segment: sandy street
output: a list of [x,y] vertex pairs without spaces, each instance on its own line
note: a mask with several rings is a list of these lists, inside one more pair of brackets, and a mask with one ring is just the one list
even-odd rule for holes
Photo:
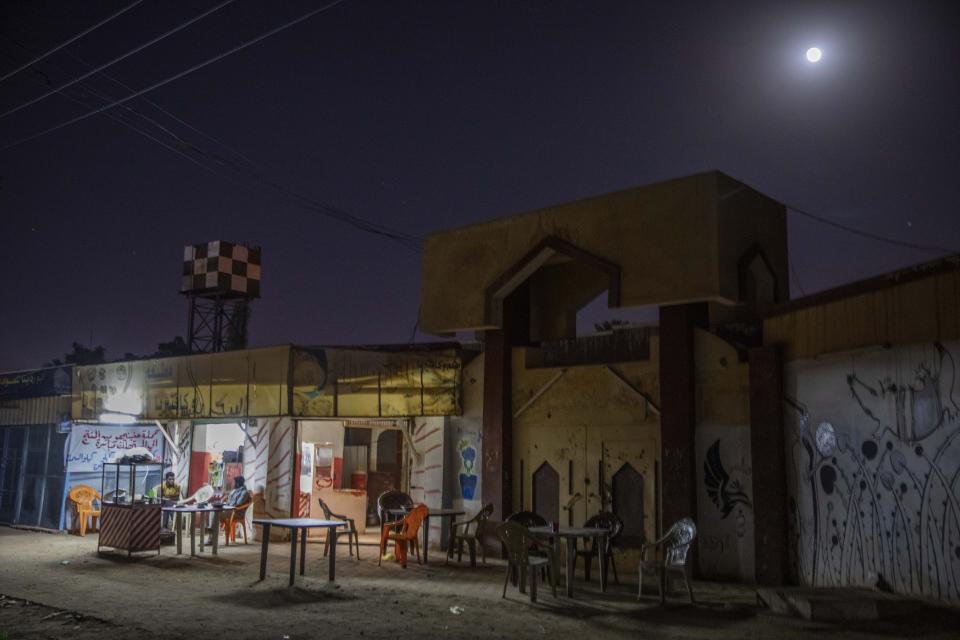
[[[896,634],[952,637],[956,616],[923,616],[923,623],[858,629],[823,625],[776,617],[755,607],[753,592],[743,587],[696,583],[697,606],[678,600],[662,609],[653,597],[637,604],[633,567],[620,567],[622,584],[601,595],[596,580],[590,585],[577,581],[576,599],[555,598],[543,589],[539,604],[533,605],[513,587],[508,589],[506,601],[500,598],[505,566],[496,560],[474,570],[467,563],[444,565],[441,552],[434,552],[429,568],[413,564],[405,571],[393,562],[378,568],[374,547],[362,547],[363,561],[338,553],[337,582],[328,583],[321,543],[308,545],[306,575],[288,589],[289,545],[280,542],[271,545],[267,580],[258,582],[259,544],[223,547],[218,558],[176,556],[174,548],[164,547],[160,556],[145,555],[131,559],[119,553],[96,554],[96,533],[80,538],[72,535],[37,533],[0,526],[0,637],[15,638],[178,638],[217,637],[269,639],[331,637],[395,638],[405,636],[468,638],[498,637],[577,638],[776,638],[816,635],[855,637]],[[451,607],[462,607],[462,613],[451,613]]]

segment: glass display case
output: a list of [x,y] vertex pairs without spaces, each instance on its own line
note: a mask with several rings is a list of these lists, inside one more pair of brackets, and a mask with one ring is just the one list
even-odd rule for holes
[[162,481],[163,465],[158,462],[118,462],[103,464],[102,477],[102,496],[98,553],[102,546],[129,552],[160,551],[160,537],[162,508],[157,488]]
[[103,463],[102,478],[102,490],[103,502],[120,505],[160,503],[154,499],[157,494],[156,487],[162,483],[163,463],[155,462],[133,463]]

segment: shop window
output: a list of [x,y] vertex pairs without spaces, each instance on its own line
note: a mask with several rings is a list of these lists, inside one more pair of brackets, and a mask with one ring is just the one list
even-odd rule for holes
[[624,463],[612,477],[612,510],[625,524],[619,540],[621,544],[632,546],[639,546],[644,540],[644,477],[630,463]]
[[397,478],[395,488],[399,488],[399,477],[401,466],[402,433],[398,430],[388,430],[381,433],[377,440],[377,470],[380,471],[396,474]]
[[559,474],[550,464],[545,462],[534,472],[532,480],[533,500],[533,510],[551,523],[560,521],[559,494]]
[[324,445],[316,445],[314,460],[314,481],[318,488],[330,488],[334,486],[334,453],[332,445]]

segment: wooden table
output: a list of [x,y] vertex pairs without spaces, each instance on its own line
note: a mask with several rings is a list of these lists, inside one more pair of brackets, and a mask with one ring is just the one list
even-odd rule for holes
[[[606,593],[607,583],[607,570],[602,551],[606,548],[606,540],[610,533],[608,529],[587,527],[582,528],[570,527],[559,527],[558,531],[554,531],[550,525],[540,527],[530,527],[529,531],[537,537],[546,537],[553,540],[561,538],[566,540],[566,572],[565,579],[567,596],[573,598],[573,580],[575,571],[576,553],[576,542],[578,538],[588,539],[593,538],[598,538],[596,546],[598,551],[600,574],[601,591]],[[558,545],[554,544],[559,553]]]
[[[190,556],[196,556],[196,522],[197,514],[214,513],[214,521],[212,549],[212,555],[218,555],[218,546],[221,518],[222,513],[231,511],[235,507],[226,505],[216,508],[212,506],[200,507],[191,505],[179,507],[173,506],[163,507],[162,511],[175,513],[176,517],[174,526],[176,533],[177,554],[182,554],[182,514],[190,514]],[[204,542],[203,521],[201,518],[201,532],[199,546],[200,553],[204,553]],[[229,545],[229,540],[225,540],[226,544]]]
[[[440,518],[447,517],[453,517],[465,515],[466,511],[453,509],[428,509],[423,528],[423,561],[425,565],[428,561],[429,521],[430,517],[436,517]],[[413,507],[405,507],[397,509],[387,509],[389,514],[402,517],[411,511]]]
[[291,529],[291,548],[289,586],[294,585],[297,549],[297,532],[300,531],[300,575],[304,575],[305,567],[305,553],[308,529],[315,528],[324,528],[328,530],[327,534],[329,542],[329,581],[335,581],[335,566],[337,535],[337,528],[347,526],[348,522],[343,521],[303,518],[292,518],[288,519],[254,519],[253,524],[262,526],[262,538],[260,572],[259,580],[264,580],[266,575],[266,568],[271,526]]

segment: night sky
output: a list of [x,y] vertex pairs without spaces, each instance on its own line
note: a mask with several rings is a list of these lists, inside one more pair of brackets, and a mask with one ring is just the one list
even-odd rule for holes
[[[776,199],[858,229],[912,243],[960,247],[960,2],[560,2],[556,1],[390,2],[348,0],[274,36],[146,95],[179,121],[139,98],[109,112],[186,155],[177,154],[102,114],[0,152],[0,266],[5,277],[0,309],[0,370],[29,368],[63,355],[72,341],[104,345],[110,357],[149,352],[186,329],[186,301],[178,294],[183,245],[217,239],[246,241],[263,246],[263,297],[253,305],[251,343],[353,344],[409,341],[418,309],[421,256],[404,245],[300,207],[290,194],[296,193],[387,228],[414,236],[534,208],[717,168]],[[118,99],[324,5],[320,0],[273,2],[238,0],[105,72],[131,89],[98,75],[0,120],[0,148],[104,104],[98,94]],[[148,0],[68,47],[0,84],[0,111],[7,111],[53,88],[218,4]],[[844,233],[791,213],[792,296],[808,293],[939,256]],[[0,8],[0,76],[132,2],[6,2]],[[812,66],[803,56],[809,46],[820,46],[824,59]],[[599,317],[624,317],[623,312],[599,310]]]

